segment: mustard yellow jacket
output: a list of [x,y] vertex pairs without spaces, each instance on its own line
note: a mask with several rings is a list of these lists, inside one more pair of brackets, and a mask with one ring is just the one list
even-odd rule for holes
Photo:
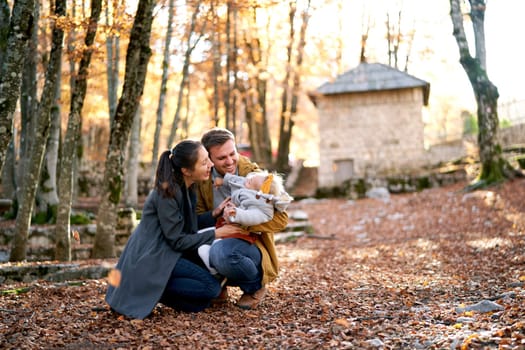
[[[284,230],[288,222],[288,214],[284,212],[275,211],[273,219],[266,223],[249,227],[249,232],[261,232],[255,243],[261,252],[262,256],[262,265],[263,275],[262,284],[264,285],[276,279],[278,275],[279,266],[274,241],[274,233]],[[196,189],[197,195],[197,214],[202,214],[213,210],[213,190],[211,176],[208,180],[198,184]],[[247,157],[239,156],[238,167],[238,175],[245,177],[248,173],[261,170],[256,163],[251,162]]]

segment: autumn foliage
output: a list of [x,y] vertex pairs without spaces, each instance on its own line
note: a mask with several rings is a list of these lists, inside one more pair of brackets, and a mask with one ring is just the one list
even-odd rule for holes
[[[525,342],[525,235],[525,180],[520,179],[483,191],[464,193],[462,184],[410,194],[394,195],[387,201],[372,199],[349,201],[345,199],[295,201],[290,211],[302,210],[308,214],[315,233],[277,246],[281,264],[279,280],[269,285],[267,296],[259,308],[252,311],[241,310],[233,304],[240,296],[240,290],[229,287],[230,301],[195,314],[180,313],[158,304],[151,316],[143,321],[131,320],[109,311],[103,300],[108,279],[54,283],[41,281],[1,286],[0,307],[0,347],[8,349],[68,348],[213,349],[261,348],[328,349],[417,349],[523,349]],[[492,306],[492,309],[476,309],[476,305]],[[103,264],[99,260],[79,264]]]

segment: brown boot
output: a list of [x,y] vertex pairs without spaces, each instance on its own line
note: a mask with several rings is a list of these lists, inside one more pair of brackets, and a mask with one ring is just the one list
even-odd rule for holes
[[263,287],[252,294],[250,294],[244,293],[240,299],[238,301],[236,305],[241,308],[246,310],[255,309],[263,299],[266,293],[266,289],[263,285]]
[[223,286],[221,292],[218,297],[212,300],[212,304],[222,304],[227,303],[229,298],[228,291],[226,286]]

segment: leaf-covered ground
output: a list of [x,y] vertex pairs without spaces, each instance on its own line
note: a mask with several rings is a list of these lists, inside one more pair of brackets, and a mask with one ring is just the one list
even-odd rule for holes
[[[107,283],[104,279],[60,284],[40,281],[23,285],[1,286],[0,307],[0,348],[11,349],[160,349],[405,349],[525,349],[525,180],[519,179],[488,190],[468,194],[461,192],[464,183],[414,194],[394,195],[387,201],[372,199],[350,201],[342,199],[296,201],[290,211],[302,210],[308,213],[315,235],[278,245],[281,267],[280,279],[269,285],[269,293],[257,311],[243,311],[233,304],[240,294],[239,289],[229,288],[231,301],[196,314],[181,313],[159,305],[145,321],[131,320],[108,312],[103,300]],[[5,290],[26,287],[19,295]]]

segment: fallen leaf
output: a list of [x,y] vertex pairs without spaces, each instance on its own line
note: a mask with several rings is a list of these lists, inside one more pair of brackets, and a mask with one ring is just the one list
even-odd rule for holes
[[339,325],[343,326],[347,328],[351,325],[350,324],[346,319],[338,318],[340,319],[336,319],[334,322]]
[[114,287],[117,288],[120,286],[121,278],[121,273],[118,269],[114,268],[108,272],[108,278],[107,276],[108,282],[109,284]]
[[72,236],[75,241],[80,242],[80,234],[78,230],[72,230],[71,232]]

